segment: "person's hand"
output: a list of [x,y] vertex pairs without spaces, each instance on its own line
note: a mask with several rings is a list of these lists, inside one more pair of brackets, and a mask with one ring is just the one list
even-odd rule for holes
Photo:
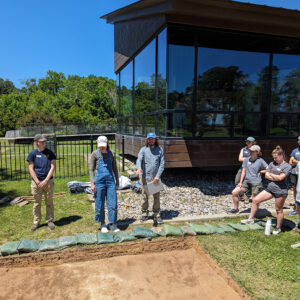
[[238,183],[237,186],[238,187],[240,187],[241,189],[242,183]]
[[48,181],[49,180],[44,179],[46,180],[43,180],[43,181],[39,183],[38,187],[41,188],[45,187],[47,185]]
[[156,176],[153,181],[154,184],[158,184],[159,180],[158,176],[157,178]]
[[143,173],[142,169],[140,167],[136,172],[137,175],[142,175]]
[[96,193],[96,188],[94,183],[91,183],[91,188],[94,193]]
[[41,182],[37,179],[35,182],[37,186],[39,186]]

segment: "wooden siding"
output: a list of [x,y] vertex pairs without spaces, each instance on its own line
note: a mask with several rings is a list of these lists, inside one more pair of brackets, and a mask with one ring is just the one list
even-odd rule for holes
[[[241,148],[244,147],[244,141],[240,140],[161,140],[161,145],[165,152],[166,168],[195,167],[209,168],[218,167],[226,167],[239,166],[238,157]],[[266,139],[257,141],[257,144],[261,147],[264,159],[268,162],[272,161],[271,151],[279,144],[285,151],[288,157],[292,150],[297,147],[297,143],[296,139]],[[125,135],[124,146],[125,144],[125,153],[137,157],[138,153],[144,142],[144,138]],[[122,147],[122,135],[117,133],[116,138],[117,146],[121,151]]]

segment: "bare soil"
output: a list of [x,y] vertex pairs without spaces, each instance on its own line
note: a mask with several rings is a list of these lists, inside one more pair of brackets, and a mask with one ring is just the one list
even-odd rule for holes
[[227,299],[232,300],[249,298],[239,286],[210,258],[193,238],[172,238],[168,239],[157,239],[151,242],[147,241],[72,249],[61,251],[12,256],[0,259],[0,299],[150,299]]

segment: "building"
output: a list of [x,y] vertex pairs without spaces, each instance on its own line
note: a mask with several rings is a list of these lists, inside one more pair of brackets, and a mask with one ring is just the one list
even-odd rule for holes
[[102,16],[109,23],[114,24],[115,56],[115,70],[119,94],[118,132],[117,137],[119,142],[124,136],[126,153],[136,156],[148,131],[157,131],[165,151],[167,167],[225,167],[238,165],[237,156],[246,136],[255,136],[263,150],[264,157],[270,161],[272,149],[279,143],[289,153],[296,144],[296,138],[300,131],[300,11],[284,9],[225,0],[143,0]]

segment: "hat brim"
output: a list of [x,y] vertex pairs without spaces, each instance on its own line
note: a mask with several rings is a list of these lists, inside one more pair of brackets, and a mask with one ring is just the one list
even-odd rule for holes
[[48,140],[44,138],[39,139],[35,140],[35,142],[46,142]]
[[98,145],[98,147],[107,147],[107,143],[103,142],[99,142]]

